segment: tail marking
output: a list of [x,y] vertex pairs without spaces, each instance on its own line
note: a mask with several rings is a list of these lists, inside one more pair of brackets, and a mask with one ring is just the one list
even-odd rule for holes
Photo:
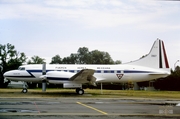
[[161,41],[159,39],[159,68],[163,68],[162,64],[162,60],[161,47]]
[[166,68],[169,68],[169,65],[166,53],[164,45],[164,42],[162,41],[163,50],[165,62]]

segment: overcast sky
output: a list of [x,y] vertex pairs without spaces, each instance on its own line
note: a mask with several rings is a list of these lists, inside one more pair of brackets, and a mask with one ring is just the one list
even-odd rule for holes
[[[46,62],[50,62],[52,57],[59,54],[61,58],[67,57],[72,53],[76,53],[80,47],[88,47],[89,51],[96,50],[108,52],[111,56],[113,60],[121,60],[123,63],[138,59],[142,56],[149,53],[153,43],[158,38],[164,41],[171,68],[174,68],[174,64],[180,57],[180,1],[165,1],[143,0],[0,0],[0,44],[5,44],[9,43],[15,46],[15,49],[20,52],[23,52],[30,58],[35,55],[39,56],[46,59]],[[180,62],[176,64],[180,66]]]

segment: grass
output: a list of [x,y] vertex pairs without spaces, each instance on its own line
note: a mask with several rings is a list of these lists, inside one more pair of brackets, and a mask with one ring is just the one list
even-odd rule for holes
[[[135,97],[140,98],[167,98],[180,99],[180,91],[142,91],[126,90],[103,90],[103,95],[101,96],[112,97],[132,97],[137,98]],[[89,93],[96,95],[100,95],[100,90],[95,92],[94,90],[88,90]]]
[[103,90],[101,95],[101,90],[99,89],[85,89],[85,94],[83,95],[78,95],[75,93],[75,89],[47,89],[46,92],[42,92],[42,90],[40,89],[28,89],[28,93],[25,94],[20,92],[23,89],[0,89],[0,97],[3,98],[17,98],[15,97],[22,98],[40,98],[44,97],[45,98],[57,98],[61,97],[86,98],[146,98],[165,99],[176,99],[176,100],[180,99],[180,91],[143,91],[125,90]]

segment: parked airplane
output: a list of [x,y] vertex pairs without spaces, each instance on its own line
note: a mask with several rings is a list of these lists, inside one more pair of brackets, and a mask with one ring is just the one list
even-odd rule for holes
[[[63,84],[64,89],[65,88],[75,88],[77,93],[81,95],[84,94],[84,90],[82,88],[82,84],[87,83],[91,83],[89,84],[95,85],[96,82],[126,82],[130,81],[135,82],[147,81],[159,78],[168,76],[170,74],[170,70],[166,53],[163,41],[159,39],[157,39],[154,43],[148,55],[138,60],[123,64],[113,65],[80,65],[74,64],[76,65],[58,64],[50,64],[46,65],[38,64],[33,64],[20,66],[18,70],[14,70],[5,72],[4,75],[5,78],[10,81],[14,81],[35,82],[42,82],[43,84],[43,90],[47,90],[46,89],[45,83],[59,84]],[[26,94],[27,90],[25,87],[22,91]]]

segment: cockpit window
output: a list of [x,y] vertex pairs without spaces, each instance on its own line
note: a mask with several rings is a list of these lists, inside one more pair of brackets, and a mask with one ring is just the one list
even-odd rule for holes
[[18,70],[25,70],[25,67],[19,67]]

